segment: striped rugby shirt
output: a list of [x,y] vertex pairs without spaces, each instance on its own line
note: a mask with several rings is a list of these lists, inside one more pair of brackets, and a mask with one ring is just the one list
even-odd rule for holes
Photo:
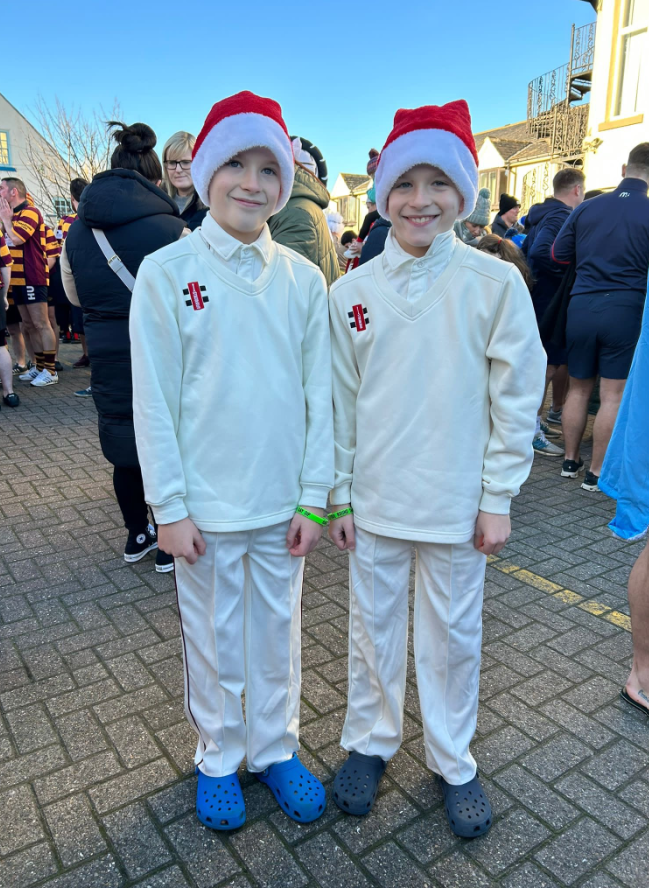
[[12,272],[11,289],[15,286],[38,286],[47,285],[49,281],[46,259],[45,244],[46,240],[45,223],[39,210],[26,200],[14,208],[12,223],[13,230],[20,236],[20,243],[10,243],[10,251],[13,262]]
[[10,267],[12,264],[12,259],[10,251],[5,241],[4,237],[0,233],[0,267]]
[[57,240],[60,241],[64,240],[67,236],[70,227],[77,218],[77,213],[63,216],[59,221],[55,235]]

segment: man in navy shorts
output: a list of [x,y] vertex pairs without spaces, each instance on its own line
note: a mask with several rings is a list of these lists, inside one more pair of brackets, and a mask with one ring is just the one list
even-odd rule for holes
[[552,254],[555,261],[565,265],[576,259],[576,278],[569,307],[566,333],[570,386],[562,418],[566,457],[560,474],[564,477],[576,478],[583,469],[580,447],[587,420],[588,404],[597,376],[601,376],[600,393],[601,404],[593,429],[593,448],[590,467],[581,486],[588,491],[597,491],[599,475],[615,421],[639,335],[646,296],[649,265],[649,143],[642,143],[633,149],[623,170],[623,181],[615,190],[583,203],[569,216],[554,242]]

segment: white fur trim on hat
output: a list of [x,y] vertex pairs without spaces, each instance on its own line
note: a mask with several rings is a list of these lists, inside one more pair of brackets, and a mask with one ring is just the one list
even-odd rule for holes
[[418,164],[429,164],[437,167],[449,176],[464,199],[464,207],[457,218],[464,219],[472,213],[476,204],[478,185],[478,170],[472,153],[458,136],[446,130],[438,129],[418,129],[404,134],[386,146],[381,153],[375,177],[375,185],[378,211],[383,218],[389,219],[388,200],[392,188],[401,175]]
[[289,200],[293,186],[294,174],[294,160],[291,142],[280,125],[266,115],[253,113],[242,113],[225,117],[208,132],[194,157],[192,165],[192,178],[196,191],[205,205],[209,207],[209,185],[216,171],[238,153],[257,147],[267,147],[276,158],[280,169],[280,196],[274,212],[279,212]]

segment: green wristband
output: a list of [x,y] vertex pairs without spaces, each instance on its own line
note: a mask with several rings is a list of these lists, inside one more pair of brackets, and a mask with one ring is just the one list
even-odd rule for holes
[[329,521],[333,521],[340,518],[353,513],[353,507],[348,507],[341,510],[335,512],[329,513],[327,517],[328,517]]
[[328,526],[329,522],[327,518],[321,517],[313,513],[312,513],[300,506],[298,506],[295,512],[324,527]]

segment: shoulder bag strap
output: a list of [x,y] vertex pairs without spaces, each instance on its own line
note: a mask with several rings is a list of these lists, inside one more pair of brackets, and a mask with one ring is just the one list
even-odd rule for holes
[[92,232],[111,269],[119,278],[126,287],[132,292],[135,284],[135,279],[112,248],[103,230],[92,228]]

